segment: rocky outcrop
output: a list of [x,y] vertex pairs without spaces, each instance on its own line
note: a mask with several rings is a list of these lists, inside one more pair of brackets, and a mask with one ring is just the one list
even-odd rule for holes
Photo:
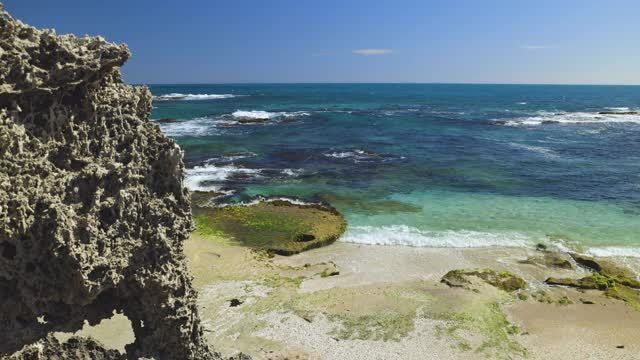
[[579,279],[569,278],[555,278],[551,277],[546,279],[545,283],[549,285],[571,287],[586,290],[599,290],[603,291],[605,296],[623,301],[640,312],[640,281],[638,281],[630,270],[619,266],[608,260],[594,258],[578,254],[570,254],[577,263],[593,272],[591,275]]
[[442,277],[441,282],[446,284],[451,287],[455,287],[468,288],[473,283],[472,278],[476,278],[490,285],[507,292],[512,292],[526,288],[526,282],[521,278],[504,270],[499,272],[491,269],[458,269],[450,271]]
[[[183,186],[182,152],[174,142],[163,135],[157,126],[149,122],[151,95],[147,88],[124,85],[118,68],[131,56],[127,46],[111,44],[99,37],[60,36],[49,30],[38,30],[11,18],[0,6],[0,295],[0,354],[10,354],[35,341],[47,341],[46,348],[53,352],[80,345],[57,344],[44,338],[52,331],[76,331],[86,320],[92,325],[110,316],[114,310],[124,314],[132,321],[136,341],[126,346],[128,358],[151,357],[159,359],[214,359],[204,340],[195,303],[196,295],[185,265],[183,244],[193,227],[188,193]],[[105,352],[103,358],[112,358],[113,352]]]
[[295,254],[308,250],[329,245],[336,241],[346,231],[346,220],[337,210],[325,204],[305,203],[298,199],[291,199],[280,197],[267,198],[260,196],[255,197],[250,202],[242,204],[228,204],[218,205],[214,201],[222,196],[218,192],[193,192],[193,214],[198,228],[196,235],[223,234],[238,243],[253,249],[286,256]]
[[578,264],[592,271],[598,272],[604,275],[622,278],[633,278],[636,276],[629,269],[621,267],[610,260],[602,259],[598,259],[584,255],[573,253],[572,252],[571,256]]

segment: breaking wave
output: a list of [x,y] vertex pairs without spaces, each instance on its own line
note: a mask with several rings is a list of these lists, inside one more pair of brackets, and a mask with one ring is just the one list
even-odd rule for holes
[[508,126],[525,126],[540,125],[563,124],[595,124],[618,123],[635,123],[640,124],[640,112],[632,111],[621,111],[622,108],[619,108],[615,111],[587,112],[571,112],[565,113],[539,112],[532,116],[517,118],[501,122]]
[[152,96],[154,101],[182,101],[203,100],[220,99],[233,98],[239,95],[227,94],[191,94],[173,93],[165,94],[156,96]]
[[636,247],[617,247],[611,246],[609,247],[593,247],[588,249],[587,252],[590,255],[598,257],[633,257],[640,258],[640,248]]
[[240,167],[233,164],[215,165],[217,164],[206,164],[186,169],[185,186],[192,191],[218,191],[230,183],[247,183],[277,178],[278,179],[296,177],[303,173],[303,169],[260,169]]
[[391,154],[380,154],[366,150],[358,149],[354,149],[350,150],[340,151],[335,151],[325,152],[323,155],[326,157],[337,159],[343,159],[350,160],[356,162],[383,162],[400,159],[404,159],[404,157]]
[[301,111],[295,112],[272,112],[255,110],[249,111],[238,110],[232,113],[232,117],[239,119],[261,119],[286,118],[302,116],[309,116],[311,113]]
[[452,230],[446,231],[428,231],[405,225],[392,225],[379,227],[367,226],[351,226],[340,241],[355,243],[378,245],[424,247],[472,248],[494,246],[516,247],[531,246],[532,242],[526,236],[516,233],[494,233],[462,230],[456,231]]
[[219,126],[230,126],[236,123],[235,122],[223,119],[219,119],[207,117],[201,117],[188,120],[183,120],[167,123],[160,123],[159,125],[164,134],[168,136],[175,137],[192,136],[197,137],[204,136],[217,135],[220,133]]

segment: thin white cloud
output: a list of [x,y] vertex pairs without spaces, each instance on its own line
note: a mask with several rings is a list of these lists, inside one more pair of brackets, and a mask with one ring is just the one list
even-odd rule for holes
[[352,53],[360,55],[368,56],[379,55],[385,55],[393,53],[393,49],[357,49],[352,51]]
[[539,50],[550,49],[554,48],[554,46],[544,45],[523,45],[519,48],[526,50]]

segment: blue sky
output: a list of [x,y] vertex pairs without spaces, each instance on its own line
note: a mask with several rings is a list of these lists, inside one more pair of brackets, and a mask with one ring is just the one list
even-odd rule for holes
[[137,83],[297,82],[432,82],[640,84],[640,0],[497,1],[464,0],[378,1],[247,1],[243,0],[223,1],[189,0],[182,1],[112,0],[4,0],[5,8],[15,17],[35,26],[54,28],[60,33],[102,35],[111,41],[127,43],[135,55],[123,69],[127,81]]

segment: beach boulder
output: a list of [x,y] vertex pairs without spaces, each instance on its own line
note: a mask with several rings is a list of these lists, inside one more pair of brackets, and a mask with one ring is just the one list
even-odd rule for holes
[[526,282],[521,278],[506,271],[497,271],[490,269],[458,269],[450,271],[442,277],[441,282],[446,284],[451,287],[457,287],[468,288],[473,282],[473,278],[481,280],[484,282],[507,292],[514,292],[514,291],[526,288]]

